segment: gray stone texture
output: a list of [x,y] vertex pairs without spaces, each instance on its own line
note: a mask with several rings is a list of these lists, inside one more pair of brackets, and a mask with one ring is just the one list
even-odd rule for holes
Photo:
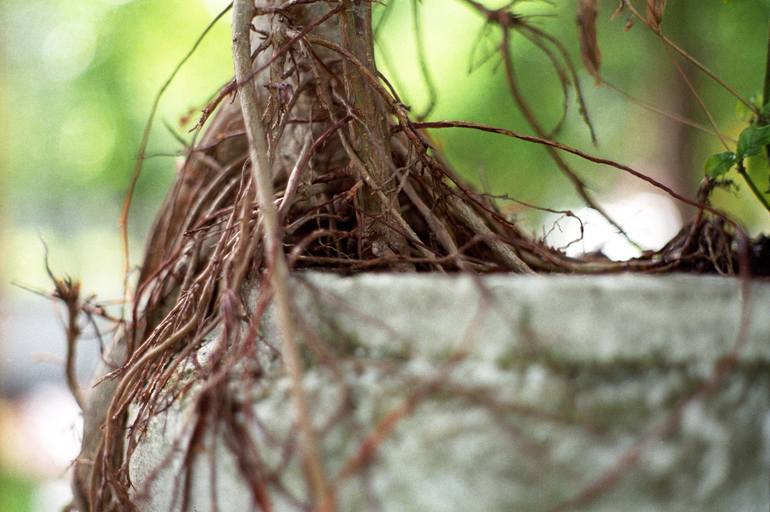
[[[734,349],[740,331],[743,297],[738,279],[682,275],[578,277],[462,276],[373,274],[350,277],[314,273],[297,275],[294,285],[297,308],[307,328],[335,350],[340,362],[336,376],[326,365],[306,368],[305,383],[317,428],[321,430],[324,464],[332,477],[360,450],[364,438],[388,415],[413,399],[414,407],[386,436],[370,465],[339,486],[340,511],[547,511],[581,494],[602,475],[612,477],[580,511],[768,511],[770,469],[770,283],[753,282],[750,288],[750,323],[735,365],[713,389],[706,389],[723,357]],[[274,511],[303,510],[293,499],[310,499],[297,455],[285,460],[284,446],[294,433],[289,384],[278,359],[264,353],[265,375],[254,385],[239,392],[260,422],[246,423],[268,469],[285,463],[280,488],[270,488]],[[131,476],[143,511],[179,509],[177,477],[198,388],[194,387],[170,409],[157,417],[131,460]],[[203,511],[240,511],[256,509],[232,451],[221,436],[210,434],[193,469],[192,510]],[[275,347],[281,342],[269,311],[262,332]],[[623,459],[635,462],[613,473],[612,468]],[[203,360],[211,349],[209,342],[198,353]],[[239,387],[237,374],[230,385]]]

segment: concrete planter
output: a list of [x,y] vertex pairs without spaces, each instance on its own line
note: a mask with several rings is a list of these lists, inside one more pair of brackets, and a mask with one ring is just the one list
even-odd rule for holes
[[[306,321],[340,355],[340,371],[336,377],[327,368],[309,367],[304,379],[319,430],[330,424],[321,441],[327,471],[334,476],[360,451],[362,442],[387,415],[409,403],[411,408],[385,437],[370,464],[340,485],[338,497],[340,511],[548,511],[578,496],[585,497],[583,510],[621,511],[767,511],[770,456],[770,283],[754,283],[751,288],[751,322],[736,365],[710,389],[718,362],[733,349],[740,329],[741,295],[738,280],[695,276],[522,277],[518,276],[452,277],[433,275],[361,275],[354,278],[304,273],[295,280],[296,299]],[[246,425],[268,469],[286,464],[279,484],[269,487],[274,511],[302,510],[309,496],[297,455],[286,457],[292,430],[289,384],[277,358],[264,355],[266,372],[255,389],[242,390],[257,420]],[[180,441],[190,435],[188,422],[198,389],[194,387],[176,406],[156,418],[131,462],[131,475],[141,507],[148,511],[180,509],[181,500],[173,495],[181,461]],[[255,509],[249,489],[225,440],[210,435],[193,471],[191,511],[240,511]],[[331,422],[343,402],[340,375],[350,392],[348,412]],[[273,345],[280,343],[268,313],[265,335]],[[217,478],[211,478],[212,460]]]

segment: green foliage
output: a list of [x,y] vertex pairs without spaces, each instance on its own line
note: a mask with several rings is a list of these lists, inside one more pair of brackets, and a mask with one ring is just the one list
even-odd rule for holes
[[10,473],[0,466],[0,510],[7,512],[26,512],[32,510],[32,503],[33,483],[12,473]]
[[[163,2],[133,1],[72,2],[68,0],[7,1],[0,8],[0,14],[9,30],[3,35],[7,56],[0,85],[8,106],[9,129],[0,142],[0,154],[7,154],[11,223],[54,224],[61,231],[105,222],[112,229],[124,194],[153,96],[169,73],[213,15],[201,1],[168,0]],[[190,110],[197,110],[232,70],[229,58],[229,27],[225,20],[188,65],[161,106],[160,118],[182,131],[177,120]],[[147,225],[173,177],[174,164],[171,158],[154,156],[147,160],[137,196],[137,224]],[[148,153],[172,156],[183,149],[158,122]]]
[[[226,0],[95,0],[87,3],[68,0],[4,0],[0,5],[3,24],[0,93],[8,129],[0,130],[0,153],[6,161],[3,180],[6,221],[16,229],[64,234],[94,226],[113,231],[153,95],[189,46]],[[437,79],[438,99],[434,119],[465,119],[527,132],[527,124],[511,99],[495,49],[499,46],[499,32],[483,29],[485,21],[457,0],[422,0],[421,4],[429,68]],[[667,34],[741,91],[754,91],[765,57],[766,18],[767,2],[732,2],[728,10],[718,2],[669,2],[666,21]],[[541,147],[478,133],[454,130],[435,134],[436,142],[459,171],[491,192],[553,207],[573,207],[582,204]],[[602,16],[599,34],[605,77],[626,92],[664,108],[669,94],[676,92],[678,81],[658,40],[641,26],[626,32],[622,18],[612,21]],[[626,162],[648,161],[649,156],[669,153],[668,142],[679,138],[665,132],[676,129],[605,87],[594,87],[581,70],[589,113],[598,131],[597,154]],[[183,148],[161,125],[167,122],[182,134],[188,129],[177,120],[201,107],[218,86],[231,77],[229,22],[225,21],[209,36],[164,98],[150,144],[149,153],[171,155]],[[413,46],[409,1],[389,0],[374,7],[394,6],[378,43],[378,63],[406,102],[419,112],[428,101]],[[546,57],[522,37],[513,38],[512,49],[523,91],[541,123],[549,129],[558,124],[563,103],[560,86]],[[133,211],[135,225],[147,226],[174,175],[173,158],[155,157],[146,160]],[[518,2],[515,9],[523,15],[538,16],[542,29],[556,36],[577,56],[577,35],[574,20],[575,1],[563,2]],[[732,103],[700,74],[690,75],[719,126],[730,133],[735,117]],[[571,94],[567,121],[556,137],[564,143],[591,148]],[[579,172],[598,196],[617,188],[616,176],[584,169]],[[704,161],[714,141],[698,135],[688,138],[683,161]],[[702,172],[698,168],[673,169],[685,182],[696,183]],[[490,57],[468,74],[473,48]],[[506,4],[504,0],[488,0],[483,3],[493,8]]]
[[738,160],[759,154],[764,147],[770,144],[770,125],[764,126],[751,126],[743,130],[739,137],[736,153],[736,157]]
[[737,163],[736,154],[728,151],[716,154],[709,157],[705,166],[705,172],[708,177],[716,178],[726,173]]
[[[735,165],[747,159],[749,163],[748,169],[754,173],[761,171],[768,172],[767,163],[765,159],[750,158],[760,154],[764,148],[770,145],[770,125],[751,125],[743,130],[740,134],[735,152],[729,151],[711,155],[707,160],[705,166],[705,173],[707,177],[716,178],[725,174]],[[765,117],[770,111],[770,103],[760,109],[760,116]]]
[[[745,159],[749,162],[748,169],[751,175],[762,174],[762,179],[770,181],[770,168],[765,158],[756,158],[764,149],[770,145],[770,125],[751,125],[743,130],[740,135],[735,152],[728,151],[711,155],[707,160],[705,166],[705,176],[712,178],[717,178],[727,173],[734,166],[738,164],[742,165]],[[765,117],[769,105],[765,105],[760,112],[760,119]],[[762,203],[761,192],[757,191],[755,192]],[[765,192],[770,194],[770,188]],[[746,179],[752,179],[749,175]]]
[[[758,173],[762,180],[770,179],[770,169],[766,158],[760,156],[765,148],[770,144],[770,125],[758,125],[754,124],[741,131],[735,152],[728,151],[712,155],[707,160],[705,166],[705,175],[711,178],[717,178],[727,173],[733,166],[738,165],[739,172],[748,183],[756,198],[767,208],[769,204],[756,185],[755,177]],[[764,117],[765,105],[760,112],[760,122]],[[764,193],[770,193],[769,189]]]

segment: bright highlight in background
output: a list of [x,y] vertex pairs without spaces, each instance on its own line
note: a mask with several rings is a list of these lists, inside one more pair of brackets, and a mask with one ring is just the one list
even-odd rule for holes
[[[682,226],[682,219],[672,199],[660,194],[650,193],[639,193],[615,202],[607,203],[605,207],[609,215],[623,227],[631,238],[645,249],[657,250],[661,248],[676,235]],[[574,212],[583,222],[584,232],[582,240],[572,243],[580,238],[580,226],[576,219],[553,216],[546,222],[546,226],[557,223],[546,239],[551,246],[559,248],[569,245],[566,249],[567,256],[578,256],[585,253],[600,251],[612,260],[620,261],[639,256],[640,252],[596,211],[589,208],[582,208]]]
[[[79,408],[66,388],[55,384],[39,384],[15,401],[0,405],[0,437],[0,462],[5,468],[36,482],[29,506],[28,512],[46,512],[63,510],[72,497],[69,485],[68,469],[79,452],[82,432],[82,418]],[[28,492],[18,488],[17,492]]]
[[5,449],[9,454],[9,459],[16,465],[23,467],[25,473],[49,477],[58,477],[63,476],[67,468],[79,453],[82,419],[77,405],[67,389],[58,385],[44,384],[36,387],[21,400],[6,440],[9,444]]

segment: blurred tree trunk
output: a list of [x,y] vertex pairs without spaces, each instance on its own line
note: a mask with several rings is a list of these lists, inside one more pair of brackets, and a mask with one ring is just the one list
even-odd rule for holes
[[[697,162],[700,132],[679,122],[667,122],[671,129],[661,134],[660,142],[663,158],[660,163],[665,172],[661,179],[669,184],[673,190],[687,197],[695,197],[697,189],[698,177],[702,175],[702,162]],[[659,96],[665,103],[664,108],[671,113],[707,124],[708,120],[691,90],[671,59],[661,59],[667,66],[664,94]],[[687,20],[696,19],[690,16],[692,9],[703,9],[699,5],[684,1],[668,2],[666,18],[677,22],[672,24],[671,37],[684,48],[697,48],[703,36],[698,30],[696,24]],[[679,64],[696,91],[703,91],[704,80],[700,72],[673,52],[669,53]],[[690,219],[695,209],[679,201],[675,202],[682,219]]]

